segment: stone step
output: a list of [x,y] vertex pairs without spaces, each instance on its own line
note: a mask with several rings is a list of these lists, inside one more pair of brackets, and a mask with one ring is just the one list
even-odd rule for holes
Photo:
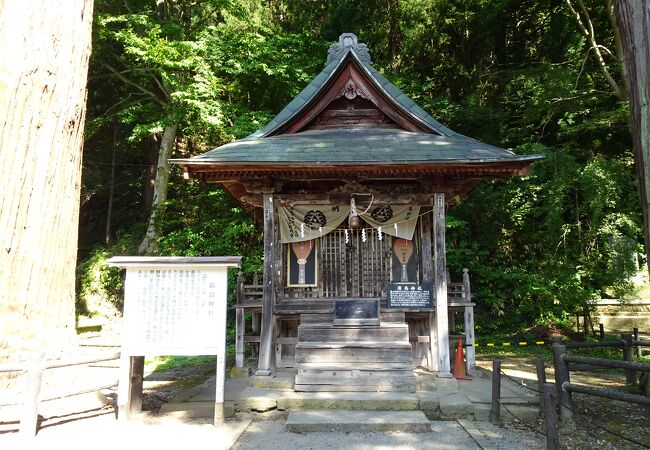
[[367,386],[393,384],[411,384],[415,387],[415,378],[412,372],[409,374],[405,372],[398,375],[383,375],[379,373],[375,375],[355,376],[332,376],[331,372],[315,373],[305,375],[297,374],[295,380],[295,385],[315,384],[334,385],[339,385],[354,386],[352,385]]
[[299,433],[309,432],[431,432],[430,422],[421,411],[373,411],[319,410],[317,411],[300,411],[290,412],[285,427],[287,431]]
[[335,410],[371,410],[375,411],[396,410],[418,410],[419,400],[414,394],[403,392],[337,392],[335,396],[328,392],[293,392],[285,393],[277,399],[277,409],[291,411],[300,410],[320,410],[324,409]]
[[[314,361],[302,361],[297,365],[298,371],[305,370],[334,371],[342,371],[351,370],[350,363],[344,362],[337,362],[316,360]],[[360,370],[413,370],[413,365],[411,360],[407,361],[397,362],[384,361],[374,362],[363,362],[363,367],[354,366]],[[303,358],[307,360],[311,358]]]
[[415,381],[407,383],[399,383],[393,382],[377,383],[362,385],[353,385],[345,384],[341,385],[321,384],[295,384],[295,392],[395,392],[416,393]]
[[405,367],[397,369],[380,367],[374,368],[360,368],[358,369],[347,367],[345,368],[299,368],[296,375],[325,375],[337,377],[347,377],[398,376],[414,376],[413,367]]

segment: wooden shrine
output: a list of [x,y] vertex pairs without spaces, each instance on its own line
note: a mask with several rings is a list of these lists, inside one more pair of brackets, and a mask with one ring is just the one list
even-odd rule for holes
[[[239,279],[237,314],[237,365],[243,365],[244,342],[253,342],[258,348],[257,376],[272,376],[279,367],[297,368],[295,389],[307,391],[415,391],[414,367],[422,364],[445,378],[450,376],[449,312],[459,308],[465,313],[466,337],[473,344],[473,310],[469,292],[469,277],[465,271],[463,283],[449,284],[445,256],[445,211],[485,179],[525,175],[539,155],[518,155],[459,134],[440,124],[373,68],[367,47],[348,32],[329,48],[327,63],[322,72],[261,131],[193,158],[172,160],[191,178],[218,183],[264,226],[264,274],[259,282],[247,283]],[[247,333],[245,315],[252,315],[251,330]],[[468,363],[472,360],[473,348],[468,348]]]

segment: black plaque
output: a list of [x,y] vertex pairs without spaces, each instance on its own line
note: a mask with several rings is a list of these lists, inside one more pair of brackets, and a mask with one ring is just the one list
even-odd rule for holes
[[431,284],[417,284],[395,283],[387,285],[387,304],[388,308],[410,309],[433,309],[433,290]]
[[379,300],[375,299],[352,299],[348,300],[334,300],[334,308],[333,325],[379,325]]

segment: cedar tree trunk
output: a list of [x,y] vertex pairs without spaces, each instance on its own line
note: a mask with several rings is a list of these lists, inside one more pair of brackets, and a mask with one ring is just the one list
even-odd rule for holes
[[92,0],[6,0],[0,3],[0,39],[3,55],[0,59],[0,108],[2,115],[0,132],[0,362],[26,357],[27,352],[57,350],[74,336],[75,314],[75,277],[83,132],[85,113],[87,72],[91,47]]
[[650,20],[650,6],[647,0],[614,0],[614,5],[624,60],[624,66],[630,103],[631,115],[631,125],[636,166],[644,218],[644,229],[646,248],[647,263],[650,262],[650,229],[649,215],[650,169]]

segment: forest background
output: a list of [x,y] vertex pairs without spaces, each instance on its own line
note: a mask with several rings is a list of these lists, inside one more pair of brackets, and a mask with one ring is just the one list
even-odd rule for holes
[[629,109],[622,82],[620,53],[610,4],[597,0],[260,0],[97,0],[95,4],[80,218],[77,314],[111,315],[120,308],[122,283],[119,271],[106,267],[107,257],[145,252],[166,255],[244,255],[244,273],[262,270],[262,231],[218,186],[184,180],[178,167],[167,168],[166,158],[193,156],[258,130],[323,69],[328,47],[343,32],[354,32],[367,44],[375,67],[438,120],[460,133],[522,154],[543,153],[547,158],[534,164],[530,176],[483,183],[457,206],[447,212],[447,257],[452,279],[459,279],[463,267],[470,269],[479,332],[500,331],[553,322],[565,323],[577,310],[590,307],[592,299],[624,295],[644,258],[642,218],[628,123]]

